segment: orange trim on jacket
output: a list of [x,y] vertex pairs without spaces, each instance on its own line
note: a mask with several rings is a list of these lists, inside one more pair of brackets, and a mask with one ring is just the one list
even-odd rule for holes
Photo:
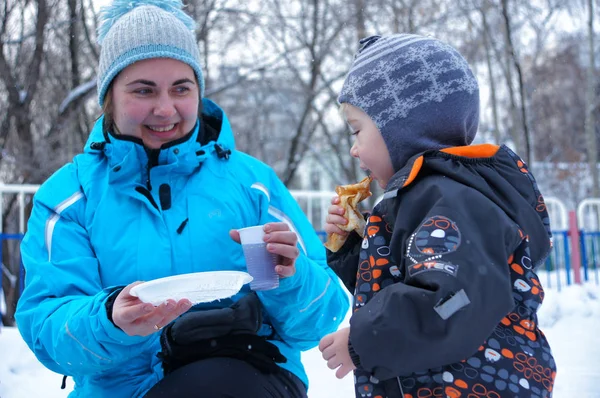
[[[487,158],[495,156],[500,147],[498,145],[488,144],[478,144],[480,145],[475,145],[452,147],[444,148],[439,151],[442,152],[458,156],[470,158]],[[402,187],[406,187],[412,183],[419,173],[424,161],[423,156],[420,156],[415,159],[410,172],[406,180]]]

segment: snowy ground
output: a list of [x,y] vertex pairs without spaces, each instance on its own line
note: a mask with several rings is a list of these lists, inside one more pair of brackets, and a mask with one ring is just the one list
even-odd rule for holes
[[[593,282],[580,286],[563,287],[559,292],[556,288],[546,288],[546,298],[539,315],[540,324],[552,347],[558,368],[554,398],[600,398],[600,286]],[[65,398],[73,384],[67,382],[67,390],[60,390],[62,376],[49,371],[39,364],[21,339],[16,328],[2,328],[0,332],[0,398],[28,398],[32,397]],[[316,348],[305,353],[304,360],[310,380],[309,398],[353,397],[352,378],[348,377],[342,380],[336,379],[332,371],[327,368]],[[542,284],[557,286],[542,276]]]

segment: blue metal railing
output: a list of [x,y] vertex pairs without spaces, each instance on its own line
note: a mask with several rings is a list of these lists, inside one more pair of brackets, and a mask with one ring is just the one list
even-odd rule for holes
[[596,284],[600,284],[600,278],[598,264],[600,261],[600,231],[588,232],[581,231],[580,239],[581,251],[581,258],[583,274],[583,278],[586,282],[590,280],[590,272],[594,274],[594,279]]

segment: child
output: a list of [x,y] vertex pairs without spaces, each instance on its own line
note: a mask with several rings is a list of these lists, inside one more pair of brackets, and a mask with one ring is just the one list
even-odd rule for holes
[[[345,81],[338,101],[356,139],[350,153],[385,191],[383,198],[368,217],[363,240],[353,231],[339,252],[328,252],[328,262],[355,297],[350,326],[323,338],[318,347],[339,379],[354,369],[356,397],[550,397],[557,369],[547,340],[538,327],[536,313],[545,295],[535,271],[551,250],[548,214],[535,180],[522,160],[506,146],[470,145],[477,131],[479,112],[478,84],[466,61],[455,49],[433,38],[401,34],[385,37],[375,36],[364,40]],[[325,229],[328,233],[349,234],[337,227],[347,222],[337,197],[332,200]]]

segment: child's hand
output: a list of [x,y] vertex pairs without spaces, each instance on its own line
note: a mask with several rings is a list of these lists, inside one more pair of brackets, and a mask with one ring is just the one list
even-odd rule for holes
[[331,199],[331,205],[328,210],[328,214],[326,217],[326,222],[324,228],[328,235],[334,233],[342,236],[346,236],[350,233],[343,230],[338,227],[338,225],[344,225],[348,223],[348,219],[344,217],[345,209],[339,206],[340,202],[340,198],[336,196]]
[[325,336],[321,340],[319,344],[319,349],[322,353],[323,358],[327,361],[327,365],[330,369],[334,369],[338,368],[336,372],[336,378],[341,379],[356,368],[350,357],[348,346],[350,329],[347,327]]

